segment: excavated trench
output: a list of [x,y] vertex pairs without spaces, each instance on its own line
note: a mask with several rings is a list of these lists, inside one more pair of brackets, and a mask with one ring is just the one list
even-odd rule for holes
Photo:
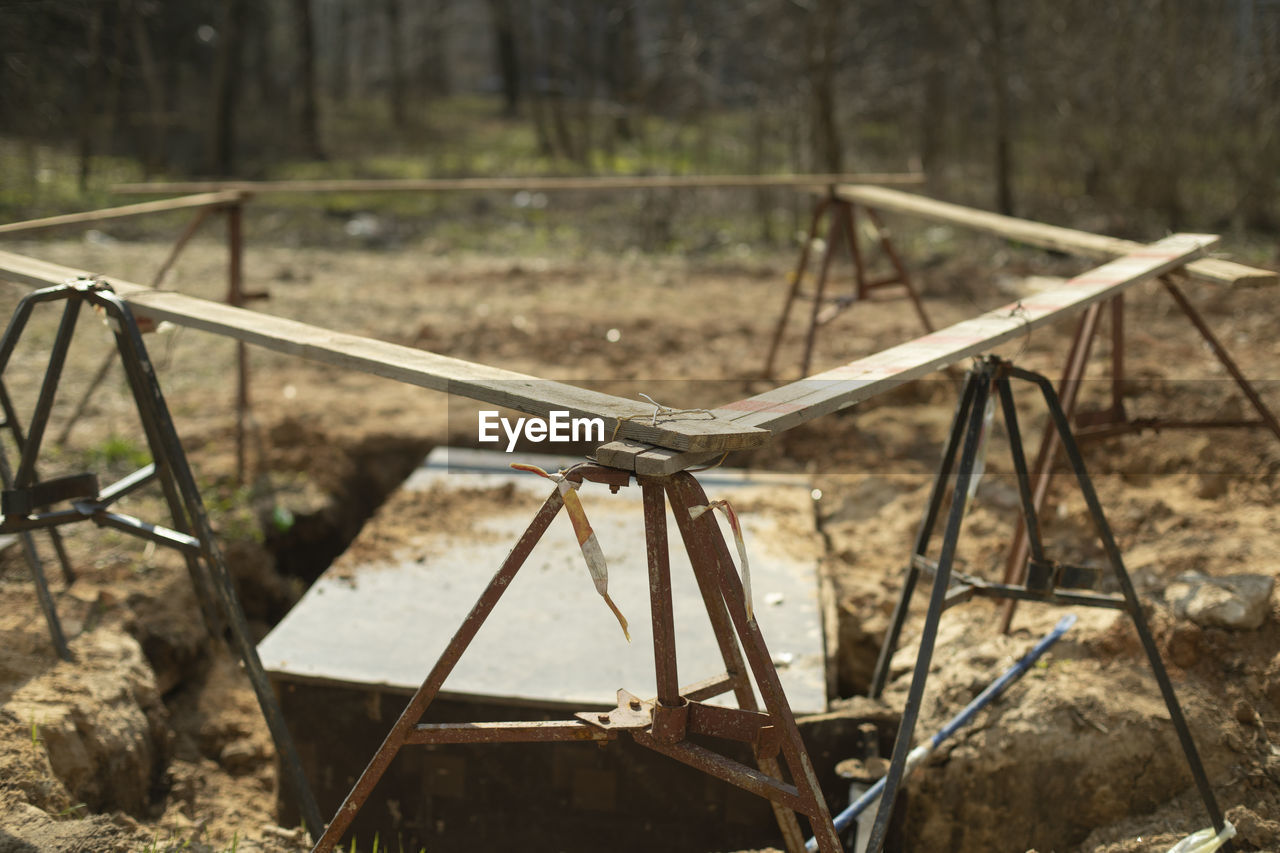
[[296,578],[306,585],[312,584],[352,542],[369,519],[420,463],[433,446],[431,442],[414,436],[373,436],[347,446],[329,444],[322,436],[315,436],[327,450],[328,470],[316,479],[321,497],[307,501],[301,508],[275,503],[261,513],[265,546],[273,556],[277,574],[287,578]]

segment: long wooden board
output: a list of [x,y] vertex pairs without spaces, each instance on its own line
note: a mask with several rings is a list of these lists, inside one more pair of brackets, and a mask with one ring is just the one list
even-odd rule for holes
[[[878,186],[841,184],[835,190],[837,198],[879,210],[918,216],[925,219],[970,228],[1025,243],[1071,254],[1100,259],[1119,257],[1141,249],[1142,243],[1003,215]],[[1225,284],[1251,283],[1276,283],[1280,278],[1276,272],[1252,267],[1220,259],[1201,259],[1187,265],[1184,271],[1187,276],[1203,281]]]
[[542,191],[613,190],[663,188],[821,187],[844,183],[919,186],[925,177],[920,173],[867,173],[860,174],[711,175],[565,177],[522,177],[422,179],[310,180],[128,183],[112,186],[112,192],[141,194],[148,193],[166,194],[234,190],[257,193],[500,191],[538,190]]
[[[620,424],[618,435],[678,450],[721,452],[759,446],[768,441],[771,433],[759,427],[701,414],[659,417],[654,424],[652,404],[587,390],[566,384],[382,341],[344,333],[171,292],[158,291],[119,279],[104,278],[139,316],[214,333],[297,356],[458,395],[544,417],[553,410],[568,411],[570,417],[603,417],[607,433]],[[7,252],[0,252],[0,279],[41,287],[94,276],[87,272]]]
[[[983,353],[1116,294],[1137,283],[1179,268],[1219,242],[1215,235],[1176,234],[1069,280],[1060,287],[997,308],[984,314],[861,359],[745,399],[726,404],[713,411],[719,417],[777,432],[865,400],[946,366]],[[630,442],[612,442],[598,448],[596,457],[603,464],[653,475],[673,473],[708,459],[706,454],[675,453]]]
[[47,217],[0,225],[0,234],[24,232],[60,226],[83,224],[114,219],[186,209],[208,207],[234,203],[242,200],[245,196],[240,191],[211,191],[175,198]]

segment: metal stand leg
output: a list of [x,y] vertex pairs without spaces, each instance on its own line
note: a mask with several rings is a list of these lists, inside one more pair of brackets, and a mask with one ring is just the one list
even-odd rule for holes
[[[1101,312],[1101,304],[1093,304],[1086,310],[1078,325],[1069,350],[1066,366],[1058,387],[1058,394],[1069,417],[1074,413]],[[1052,424],[1046,424],[1035,460],[1031,482],[1033,491],[1032,504],[1038,514],[1047,496],[1053,475],[1052,467],[1060,445],[1057,431]],[[1016,524],[1014,535],[1006,560],[1003,582],[1007,584],[1021,583],[1026,579],[1028,551],[1026,522],[1020,518]],[[1001,633],[1008,633],[1016,610],[1017,601],[1011,598],[1003,605],[1000,626]]]
[[896,272],[897,279],[878,283],[873,286],[881,286],[894,283],[900,284],[905,288],[926,333],[934,332],[934,327],[925,311],[921,297],[917,291],[905,266],[892,243],[889,230],[885,227],[878,213],[873,208],[867,208],[866,212],[876,230],[880,244],[885,255]]
[[1162,276],[1160,281],[1213,351],[1215,356],[1228,372],[1259,415],[1262,423],[1280,439],[1280,422],[1265,404],[1231,357],[1225,348],[1213,333],[1200,315],[1170,277]]
[[[942,611],[950,606],[976,596],[1123,609],[1130,615],[1143,645],[1195,783],[1215,829],[1223,828],[1222,817],[1196,748],[1115,541],[1088,476],[1065,409],[1047,378],[990,357],[970,371],[912,558],[912,562],[877,669],[874,696],[882,690],[888,661],[894,650],[918,572],[926,565],[934,570],[933,588],[908,696],[868,850],[878,853],[883,847],[895,799],[905,770]],[[1085,570],[1048,561],[1040,535],[1037,508],[1008,377],[1030,381],[1040,388],[1051,416],[1052,426],[1068,457],[1115,576],[1123,595],[1111,596],[1070,591]],[[999,397],[1008,433],[1031,560],[1028,584],[990,583],[961,573],[954,588],[952,565],[965,509],[966,497],[983,427],[983,409],[992,386]],[[962,429],[965,438],[938,562],[931,566],[925,554],[940,508]]]
[[[965,395],[972,401],[967,412],[967,426],[949,513],[931,595],[911,684],[896,739],[889,770],[867,848],[872,853],[877,853],[883,848],[893,807],[904,772],[921,704],[939,623],[949,585],[951,567],[966,506],[966,497],[979,446],[985,407],[991,384],[991,372],[985,369],[971,372]],[[940,485],[945,477],[939,477]]]
[[[695,520],[689,518],[689,508],[708,503],[700,484],[690,473],[682,472],[670,478],[666,489],[676,519],[688,519],[688,527],[681,527],[691,562],[701,585],[707,575],[713,572],[720,589],[721,608],[726,608],[743,645],[748,663],[759,687],[766,709],[782,728],[782,751],[805,808],[797,809],[808,817],[822,852],[843,850],[786,697],[756,621],[747,617],[741,582],[734,568],[728,548],[712,515],[708,513]],[[804,840],[794,827],[794,814],[778,820],[789,847],[794,843],[803,850]],[[777,764],[770,759],[771,764],[761,766],[770,775],[777,775]]]
[[811,249],[823,216],[831,203],[829,198],[820,199],[815,208],[811,220],[808,235],[802,247],[797,266],[792,275],[787,295],[773,334],[763,370],[763,379],[773,379],[776,355],[786,328],[792,307],[798,295],[808,265]]
[[[1044,376],[1013,367],[1010,375],[1035,383],[1040,388],[1076,477],[1078,485],[1089,509],[1097,534],[1101,540],[1113,572],[1121,588],[1127,608],[1148,658],[1196,785],[1215,830],[1221,831],[1224,825],[1223,818],[1174,690],[1148,625],[1136,592],[1084,464],[1083,458],[1072,432],[1068,418],[1048,380]],[[1230,842],[1220,849],[1231,850]]]
[[938,474],[932,487],[925,514],[918,531],[915,543],[906,571],[903,588],[895,608],[875,666],[869,696],[879,699],[886,683],[891,659],[897,648],[901,632],[921,570],[919,559],[925,556],[948,491],[948,484],[972,406],[976,385],[966,381],[960,396]]
[[829,226],[826,245],[820,263],[805,341],[801,362],[800,376],[808,376],[819,323],[819,314],[824,296],[837,240],[841,234],[840,223],[842,212],[841,204],[836,202]]

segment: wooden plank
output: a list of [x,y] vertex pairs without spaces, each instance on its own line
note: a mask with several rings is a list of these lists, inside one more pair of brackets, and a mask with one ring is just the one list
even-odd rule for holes
[[[1143,243],[1007,216],[882,187],[857,185],[839,185],[835,191],[838,198],[879,210],[911,215],[934,221],[975,229],[1017,241],[1070,254],[1100,259],[1119,257],[1140,249]],[[1276,272],[1247,266],[1220,259],[1200,259],[1186,266],[1184,272],[1188,277],[1212,283],[1229,284],[1247,283],[1252,284],[1276,283],[1280,278]]]
[[[1134,284],[1182,266],[1219,242],[1214,235],[1177,234],[1075,277],[1059,287],[1002,306],[984,314],[861,359],[713,410],[718,417],[779,432],[864,400],[946,366],[983,353],[1123,291]],[[708,459],[706,454],[684,454],[644,448],[634,442],[612,442],[597,449],[596,459],[603,464],[653,475],[673,473]]]
[[542,191],[615,190],[661,188],[819,187],[845,183],[915,186],[923,184],[923,173],[867,173],[859,174],[709,175],[565,177],[508,177],[486,178],[257,181],[168,182],[118,184],[111,188],[114,193],[181,193],[235,190],[258,194],[265,193],[501,191],[538,190]]
[[[618,435],[670,448],[719,452],[761,446],[771,437],[766,429],[700,414],[660,417],[652,422],[653,405],[592,391],[562,383],[382,341],[344,333],[171,292],[158,291],[118,279],[104,278],[139,316],[210,332],[297,356],[466,397],[546,418],[552,410],[569,412],[569,417],[602,417],[609,432],[620,424]],[[92,278],[93,274],[7,252],[0,252],[0,278],[42,287],[80,278]]]
[[0,234],[24,232],[60,226],[74,225],[162,212],[222,205],[238,202],[244,198],[244,194],[238,191],[216,191],[184,196],[176,198],[48,217],[0,225]]

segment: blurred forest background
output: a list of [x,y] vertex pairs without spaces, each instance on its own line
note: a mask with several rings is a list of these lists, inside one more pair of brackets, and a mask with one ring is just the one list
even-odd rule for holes
[[[0,213],[5,219],[121,201],[104,193],[117,180],[211,176],[258,178],[757,173],[925,169],[932,194],[1016,214],[1147,237],[1155,229],[1202,228],[1272,241],[1280,211],[1280,0],[643,0],[0,0]],[[787,235],[763,217],[765,240]],[[756,209],[779,203],[762,191]]]

